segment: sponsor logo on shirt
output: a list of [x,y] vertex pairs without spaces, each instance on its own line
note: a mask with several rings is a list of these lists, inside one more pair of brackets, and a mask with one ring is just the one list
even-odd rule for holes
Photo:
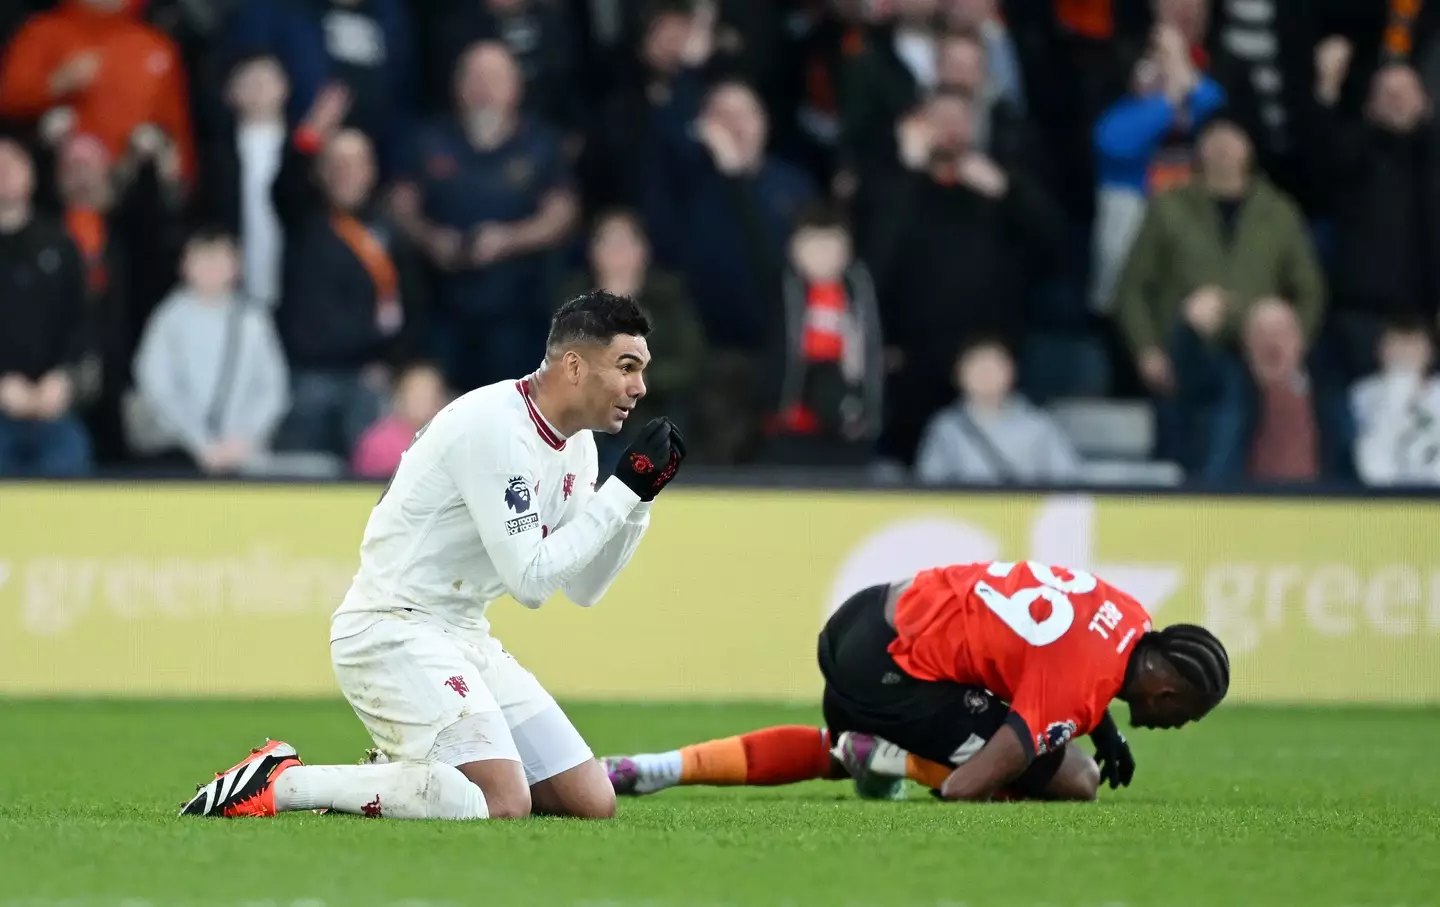
[[531,495],[530,488],[522,477],[512,477],[509,481],[505,493],[505,503],[512,512],[519,514],[526,513],[531,507]]
[[540,523],[540,518],[538,513],[531,513],[520,517],[506,521],[505,525],[508,535],[513,536],[534,528]]

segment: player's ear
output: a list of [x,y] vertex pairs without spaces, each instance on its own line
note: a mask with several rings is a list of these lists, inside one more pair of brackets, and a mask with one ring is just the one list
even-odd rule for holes
[[566,377],[573,384],[578,384],[582,376],[584,365],[583,358],[578,351],[572,349],[565,352],[562,363]]

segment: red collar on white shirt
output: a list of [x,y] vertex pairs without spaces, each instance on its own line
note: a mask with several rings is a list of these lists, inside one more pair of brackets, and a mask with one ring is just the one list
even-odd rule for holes
[[555,451],[563,450],[567,441],[553,428],[539,411],[530,394],[530,378],[526,377],[516,382],[516,388],[524,402],[532,422],[542,440]]

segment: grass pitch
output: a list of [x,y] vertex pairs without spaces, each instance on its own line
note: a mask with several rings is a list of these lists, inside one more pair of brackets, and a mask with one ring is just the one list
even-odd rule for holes
[[[1136,732],[1132,741],[1139,765],[1135,786],[1088,805],[1013,804],[941,805],[914,789],[911,803],[861,803],[845,785],[820,782],[783,789],[681,790],[624,802],[613,824],[544,820],[504,823],[407,823],[297,814],[270,821],[178,820],[173,813],[198,783],[268,735],[289,740],[309,762],[356,761],[368,739],[341,702],[0,702],[0,907],[138,907],[187,904],[314,907],[480,905],[903,905],[1095,907],[1154,905],[1361,905],[1417,907],[1440,904],[1440,714],[1434,711],[1223,709],[1200,726],[1176,733]],[[818,721],[815,709],[754,706],[659,706],[573,705],[571,715],[599,752],[658,749],[774,723]]]

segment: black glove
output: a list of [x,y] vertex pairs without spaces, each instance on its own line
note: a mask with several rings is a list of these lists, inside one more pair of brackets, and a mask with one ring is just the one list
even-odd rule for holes
[[637,494],[643,502],[652,502],[658,494],[674,477],[686,454],[684,440],[677,428],[667,418],[661,417],[649,422],[620,458],[614,473],[615,477]]
[[1100,776],[1102,783],[1108,781],[1111,789],[1129,785],[1133,779],[1136,763],[1126,740],[1119,730],[1112,716],[1108,712],[1090,736],[1095,748],[1095,759],[1100,769]]

